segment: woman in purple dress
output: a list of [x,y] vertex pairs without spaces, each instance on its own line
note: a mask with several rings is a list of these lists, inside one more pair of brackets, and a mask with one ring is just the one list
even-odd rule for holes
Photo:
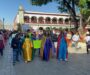
[[41,44],[40,55],[42,60],[44,60],[48,61],[51,56],[52,50],[52,44],[50,36],[50,32],[48,31],[44,31],[44,35],[42,39]]

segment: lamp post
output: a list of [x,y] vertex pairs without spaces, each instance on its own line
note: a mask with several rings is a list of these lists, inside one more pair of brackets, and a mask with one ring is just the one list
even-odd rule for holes
[[4,29],[4,23],[5,19],[3,17],[3,31]]

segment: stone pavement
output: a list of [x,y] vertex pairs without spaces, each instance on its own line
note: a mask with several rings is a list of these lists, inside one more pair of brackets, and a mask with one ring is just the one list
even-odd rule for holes
[[6,43],[6,46],[4,50],[4,56],[2,58],[0,55],[0,75],[15,75],[14,70],[12,63],[12,51],[8,43]]
[[68,62],[64,62],[62,61],[60,62],[54,57],[47,62],[45,61],[40,60],[40,59],[37,55],[35,58],[32,62],[27,63],[27,64],[22,61],[22,60],[14,66],[12,64],[12,51],[9,45],[8,46],[8,42],[7,44],[4,51],[4,57],[1,57],[0,55],[0,75],[90,75],[90,54],[87,55],[86,52],[85,48],[85,44],[80,43],[80,44],[82,47],[81,49],[75,50],[75,48],[69,48],[69,58]]

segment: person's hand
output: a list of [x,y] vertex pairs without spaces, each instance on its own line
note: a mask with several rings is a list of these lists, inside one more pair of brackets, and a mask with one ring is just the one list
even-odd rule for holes
[[13,45],[16,47],[16,44]]

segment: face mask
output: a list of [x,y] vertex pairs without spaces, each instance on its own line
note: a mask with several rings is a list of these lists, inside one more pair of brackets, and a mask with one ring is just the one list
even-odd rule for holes
[[43,34],[43,31],[40,31],[39,34]]
[[55,31],[53,31],[53,34],[55,34]]
[[55,34],[59,35],[61,33],[58,32]]

